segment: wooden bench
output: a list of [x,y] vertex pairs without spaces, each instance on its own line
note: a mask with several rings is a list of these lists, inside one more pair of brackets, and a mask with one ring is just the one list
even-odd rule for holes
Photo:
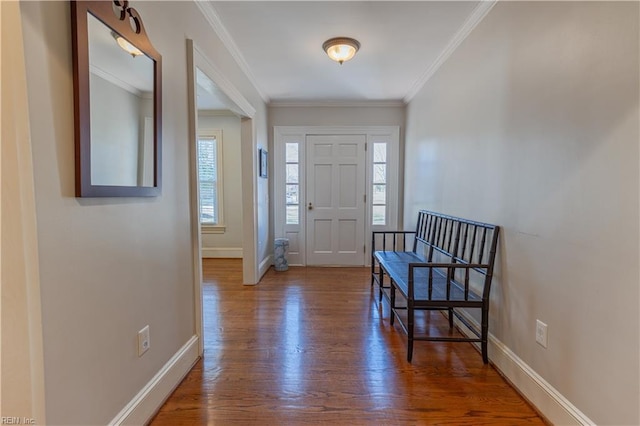
[[[372,237],[372,287],[376,282],[379,287],[380,301],[384,295],[389,299],[391,325],[396,317],[408,337],[408,349],[407,360],[411,363],[414,340],[469,342],[480,342],[483,362],[488,363],[487,353],[489,298],[499,232],[498,226],[468,220],[423,210],[419,212],[415,231],[374,231]],[[447,310],[450,330],[455,316],[474,333],[476,337],[432,336],[414,335],[414,310]],[[455,309],[476,308],[480,310],[480,327],[473,325]],[[396,299],[397,293],[407,302],[398,306]],[[399,314],[406,310],[406,320]]]

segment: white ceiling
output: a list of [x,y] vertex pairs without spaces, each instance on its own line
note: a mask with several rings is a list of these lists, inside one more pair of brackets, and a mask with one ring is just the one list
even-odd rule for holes
[[[266,100],[271,102],[304,101],[398,101],[410,98],[452,45],[462,40],[461,34],[468,28],[484,2],[472,1],[345,1],[214,1],[207,4],[214,9],[209,12],[217,19],[217,32]],[[361,42],[361,48],[354,59],[341,65],[330,60],[322,50],[322,43],[329,38],[338,36],[354,37]]]

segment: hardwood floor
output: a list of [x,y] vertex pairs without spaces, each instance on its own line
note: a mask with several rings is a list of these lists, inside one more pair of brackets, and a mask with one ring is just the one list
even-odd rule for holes
[[[269,271],[258,286],[241,286],[241,262],[237,260],[204,259],[204,288],[205,354],[153,419],[151,425],[250,424],[271,425],[325,424],[414,424],[499,425],[544,424],[541,418],[501,377],[490,365],[484,365],[478,352],[468,343],[415,342],[413,363],[406,362],[406,339],[401,330],[390,326],[388,304],[377,302],[377,291],[371,290],[369,268],[291,268],[286,272]],[[448,333],[448,323],[438,312],[425,313],[430,332]]]

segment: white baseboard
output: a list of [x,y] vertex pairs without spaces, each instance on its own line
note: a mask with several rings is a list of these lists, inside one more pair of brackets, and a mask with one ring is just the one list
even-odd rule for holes
[[160,407],[190,370],[198,358],[198,337],[194,335],[189,340],[160,370],[144,387],[115,417],[109,424],[112,425],[143,425],[150,421]]
[[217,248],[207,247],[209,248],[202,247],[202,258],[243,258],[243,248]]
[[[490,361],[529,402],[552,424],[565,425],[596,425],[584,414],[505,345],[489,332],[488,352]],[[468,337],[475,336],[457,317],[455,322],[459,329]],[[477,321],[466,312],[457,310],[467,321],[479,328]],[[474,343],[478,348],[480,343]]]

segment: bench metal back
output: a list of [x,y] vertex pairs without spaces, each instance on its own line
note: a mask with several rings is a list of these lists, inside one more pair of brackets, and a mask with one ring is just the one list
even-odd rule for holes
[[[446,215],[421,209],[418,216],[413,247],[413,251],[426,257],[427,261],[431,262],[439,254],[449,258],[454,263],[480,265],[475,271],[485,276],[485,284],[483,290],[483,298],[488,298],[493,272],[499,234],[499,226]],[[419,242],[423,245],[425,252],[419,252]]]

